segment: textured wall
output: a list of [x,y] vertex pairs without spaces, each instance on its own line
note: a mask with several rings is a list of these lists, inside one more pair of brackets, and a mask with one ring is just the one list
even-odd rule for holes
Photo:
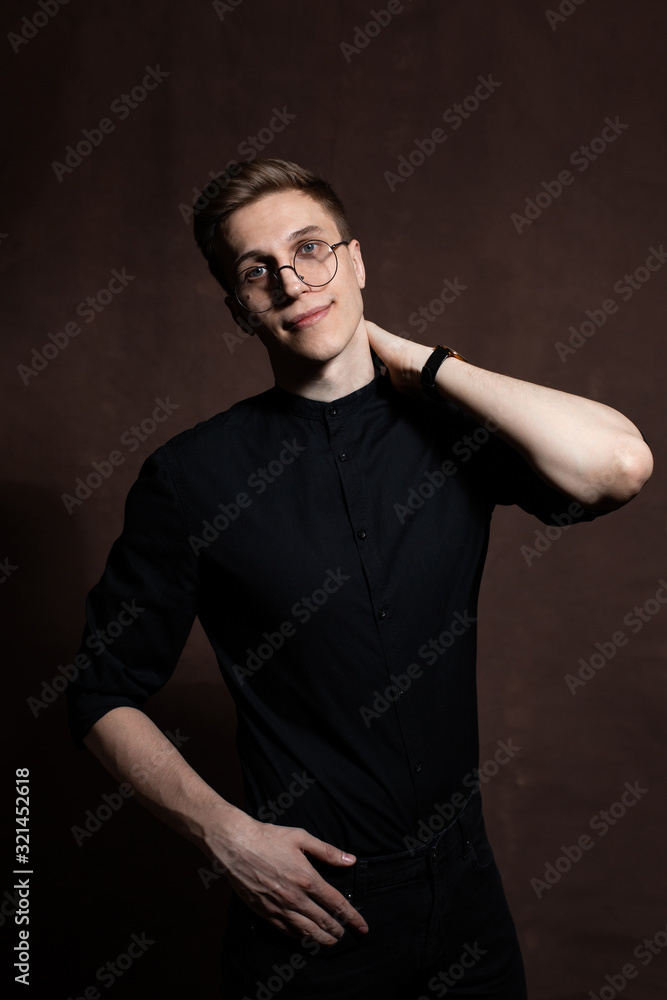
[[[118,786],[88,753],[76,753],[65,730],[63,697],[49,687],[77,650],[85,599],[121,526],[123,500],[145,456],[173,434],[273,383],[261,343],[237,338],[218,289],[197,252],[183,210],[210,172],[255,154],[248,137],[259,136],[265,154],[294,159],[328,176],[346,201],[365,255],[367,317],[425,343],[444,339],[481,366],[604,401],[628,414],[641,427],[656,453],[657,472],[641,497],[609,518],[556,536],[518,510],[498,510],[481,601],[479,682],[483,761],[492,760],[499,739],[522,748],[485,785],[487,822],[524,948],[531,998],[545,1000],[612,995],[628,962],[638,971],[623,996],[654,1000],[664,995],[667,956],[635,949],[646,937],[667,943],[664,872],[664,653],[667,610],[656,596],[667,573],[662,485],[665,265],[649,254],[667,240],[665,175],[664,3],[566,0],[545,12],[546,0],[425,2],[379,3],[245,0],[180,4],[173,0],[114,3],[9,0],[4,9],[4,135],[8,141],[0,254],[6,314],[2,404],[5,411],[1,604],[7,612],[6,664],[10,783],[15,767],[31,768],[34,876],[31,915],[33,975],[49,983],[48,997],[80,997],[88,987],[114,987],[114,997],[211,997],[228,888],[198,852],[127,799],[93,832],[80,830]],[[240,801],[232,708],[202,633],[195,629],[174,678],[151,705],[151,715],[222,795]],[[133,934],[153,941],[120,979],[96,979],[96,971],[126,951]],[[62,498],[115,451],[113,472],[80,503],[65,505]],[[605,829],[594,817],[620,800],[626,781],[646,790]],[[6,853],[0,936],[13,945],[10,856]],[[562,851],[586,833],[593,844],[570,869]],[[445,279],[466,288],[436,319]],[[158,400],[169,403],[170,415],[136,435],[131,428],[151,419]],[[571,690],[565,680],[598,654],[588,682]],[[85,128],[95,142],[80,160],[66,150],[82,141]],[[562,869],[549,888],[539,885],[550,862]]]

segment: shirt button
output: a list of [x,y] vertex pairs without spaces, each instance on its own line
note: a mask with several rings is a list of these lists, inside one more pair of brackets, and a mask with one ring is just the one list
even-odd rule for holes
[[381,608],[378,612],[378,614],[379,618],[384,620],[388,615],[388,609],[386,608]]
[[414,763],[414,768],[415,772],[419,773],[423,770],[423,765],[421,761],[419,760]]
[[330,406],[332,407],[329,407],[329,414],[332,416],[336,416],[338,412],[338,408],[334,406]]
[[363,540],[367,537],[366,532],[363,530],[359,530],[357,533],[358,538]]
[[348,460],[348,456],[346,452],[342,452],[338,454],[338,459],[342,462],[344,462]]

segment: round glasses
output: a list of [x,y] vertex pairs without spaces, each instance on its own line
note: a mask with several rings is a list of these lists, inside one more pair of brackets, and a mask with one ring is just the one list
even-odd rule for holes
[[300,280],[310,287],[321,287],[333,280],[339,264],[335,250],[341,245],[349,245],[350,240],[343,240],[331,245],[322,240],[307,240],[298,246],[291,265],[283,265],[274,272],[265,265],[257,264],[242,271],[238,276],[235,283],[235,295],[241,306],[250,312],[261,313],[269,310],[280,301],[284,295],[279,272],[285,268],[292,269]]

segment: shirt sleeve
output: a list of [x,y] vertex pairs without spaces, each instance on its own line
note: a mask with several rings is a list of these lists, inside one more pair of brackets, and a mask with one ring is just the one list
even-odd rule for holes
[[114,707],[125,706],[142,708],[147,699],[161,688],[173,673],[196,616],[198,585],[198,560],[189,542],[184,506],[164,445],[146,460],[127,496],[122,533],[112,546],[103,575],[86,599],[86,621],[78,659],[79,675],[67,688],[68,718],[71,731],[77,746],[94,723]]

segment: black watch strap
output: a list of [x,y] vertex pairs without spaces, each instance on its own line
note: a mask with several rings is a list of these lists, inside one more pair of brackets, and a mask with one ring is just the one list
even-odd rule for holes
[[435,380],[436,374],[441,364],[449,357],[454,357],[465,362],[467,360],[454,350],[443,345],[438,345],[433,351],[421,371],[421,384],[423,392],[428,398],[435,399],[441,398],[436,389]]

